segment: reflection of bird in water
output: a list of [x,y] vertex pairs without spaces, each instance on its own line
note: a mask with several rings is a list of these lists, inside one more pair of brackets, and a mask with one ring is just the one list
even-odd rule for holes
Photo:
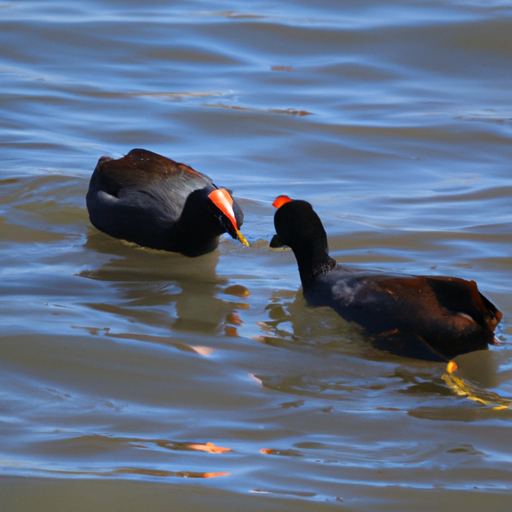
[[241,208],[228,191],[213,184],[210,178],[185,165],[144,149],[134,149],[119,160],[101,156],[91,178],[86,200],[91,222],[96,228],[112,236],[152,248],[181,253],[188,256],[198,256],[212,251],[217,247],[219,236],[226,232],[246,245],[249,245],[239,230],[244,219]]
[[441,361],[472,351],[485,349],[494,342],[494,330],[503,315],[492,303],[479,292],[475,282],[452,277],[398,276],[350,270],[337,265],[336,261],[329,256],[326,232],[318,216],[307,201],[292,200],[286,196],[279,196],[274,203],[277,208],[274,219],[277,235],[281,243],[290,246],[296,257],[305,299],[310,306],[329,306],[345,319],[361,325],[372,338],[374,346],[404,356]]
[[501,395],[484,387],[494,387],[501,381],[510,380],[510,372],[505,372],[505,375],[499,375],[497,371],[497,362],[493,357],[495,353],[488,352],[484,354],[466,354],[456,359],[458,364],[454,361],[450,361],[447,366],[446,371],[442,378],[447,385],[457,394],[465,397],[473,401],[490,407],[494,410],[502,410],[512,408],[512,399]]
[[256,324],[261,328],[261,333],[252,339],[264,344],[279,347],[284,347],[288,350],[298,350],[315,348],[315,354],[338,353],[346,356],[369,357],[368,346],[358,342],[363,340],[360,327],[346,322],[340,321],[340,317],[330,308],[313,309],[307,307],[302,293],[285,290],[274,291],[269,302],[265,309],[269,318]]
[[[97,269],[81,271],[80,276],[106,283],[104,295],[91,297],[87,305],[96,310],[108,313],[107,322],[116,330],[124,328],[123,317],[139,326],[136,331],[143,332],[147,326],[165,331],[175,331],[208,334],[213,334],[224,330],[233,333],[240,321],[236,316],[237,311],[248,306],[241,298],[249,294],[248,290],[237,291],[239,287],[230,284],[227,278],[215,274],[220,255],[216,252],[192,259],[176,254],[139,248],[127,248],[125,244],[113,243],[104,237],[92,233],[86,244],[88,248],[112,256]],[[122,322],[121,327],[115,327],[119,316]]]
[[[243,324],[237,311],[248,307],[247,303],[237,301],[233,296],[240,297],[237,292],[232,290],[239,287],[228,286],[221,289],[215,284],[206,288],[203,282],[181,282],[181,294],[177,296],[175,304],[177,317],[173,324],[173,329],[183,332],[191,332],[209,334],[214,334],[221,330],[227,335],[233,337],[238,336],[237,327]],[[241,297],[247,297],[250,293],[244,288],[245,292]],[[218,298],[220,294],[230,296],[224,299]]]

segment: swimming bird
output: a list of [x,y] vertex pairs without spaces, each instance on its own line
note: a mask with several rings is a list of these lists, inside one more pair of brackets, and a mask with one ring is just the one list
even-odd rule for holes
[[91,223],[98,229],[113,237],[123,239],[146,247],[176,252],[192,257],[211,252],[217,247],[219,236],[226,232],[246,245],[250,245],[240,231],[243,220],[243,212],[228,190],[216,186],[209,177],[181,163],[144,149],[132,149],[128,154],[116,160],[106,156],[100,158],[90,180],[86,201]]
[[495,344],[494,331],[503,314],[479,291],[475,282],[453,277],[402,275],[389,275],[373,272],[353,270],[342,267],[329,255],[327,235],[319,217],[308,202],[301,200],[293,200],[286,196],[280,196],[272,203],[277,209],[274,218],[275,230],[280,241],[291,248],[296,258],[305,300],[311,306],[329,306],[345,319],[361,325],[376,348],[383,349],[397,355],[435,361],[444,361],[468,352],[487,349],[489,344]]

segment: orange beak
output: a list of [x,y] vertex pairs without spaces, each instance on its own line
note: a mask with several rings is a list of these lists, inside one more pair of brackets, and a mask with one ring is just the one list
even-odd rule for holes
[[228,230],[232,236],[240,241],[244,246],[250,246],[247,240],[241,233],[238,226],[233,208],[233,199],[226,189],[215,189],[209,194],[209,198],[229,221],[233,229]]

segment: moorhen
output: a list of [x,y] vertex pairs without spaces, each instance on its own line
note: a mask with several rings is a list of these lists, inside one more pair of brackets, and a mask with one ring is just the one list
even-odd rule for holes
[[216,186],[209,177],[181,163],[144,149],[133,149],[124,157],[115,159],[105,156],[100,158],[91,178],[86,198],[91,223],[99,230],[113,237],[122,239],[150,248],[176,252],[192,257],[211,252],[217,247],[219,236],[226,232],[248,246],[247,240],[239,231],[243,221],[243,214],[240,207],[227,190]]
[[286,196],[280,196],[272,203],[277,209],[274,219],[275,228],[280,242],[293,250],[297,262],[305,300],[310,306],[327,306],[333,308],[343,319],[359,324],[370,337],[374,346],[397,355],[435,361],[449,360],[458,355],[477,350],[487,349],[489,344],[495,344],[494,331],[502,316],[501,312],[484,296],[480,293],[475,282],[453,277],[401,275],[389,275],[348,269],[341,266],[329,255],[326,233],[319,217],[308,202],[301,200],[293,200]]

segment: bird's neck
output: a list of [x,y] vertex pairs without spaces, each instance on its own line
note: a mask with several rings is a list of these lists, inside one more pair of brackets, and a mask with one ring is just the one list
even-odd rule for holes
[[170,230],[168,235],[170,241],[181,240],[186,240],[182,247],[178,247],[178,251],[189,256],[193,256],[214,250],[217,245],[218,238],[224,231],[218,220],[214,216],[209,206],[207,196],[207,191],[201,189],[195,191],[189,195],[179,218]]
[[326,243],[325,246],[321,245],[297,248],[293,249],[297,260],[300,277],[303,288],[307,289],[319,275],[325,274],[335,268],[337,264],[336,260],[329,256]]

